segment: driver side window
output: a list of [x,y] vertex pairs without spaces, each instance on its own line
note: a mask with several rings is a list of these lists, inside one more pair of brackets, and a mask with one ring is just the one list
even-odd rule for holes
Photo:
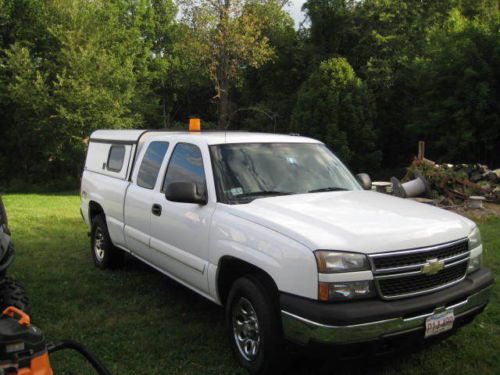
[[175,147],[169,162],[162,189],[162,193],[166,191],[169,184],[176,182],[191,182],[196,184],[198,192],[201,196],[206,196],[206,181],[201,150],[196,145],[185,143],[178,143]]

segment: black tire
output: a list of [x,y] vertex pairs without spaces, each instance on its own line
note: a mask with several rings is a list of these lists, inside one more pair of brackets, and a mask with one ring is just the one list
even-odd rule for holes
[[12,263],[14,259],[15,250],[13,245],[12,242],[10,242],[7,250],[4,254],[4,258],[0,260],[3,264],[4,262],[4,270],[0,271],[0,280],[2,280],[6,278],[8,269]]
[[0,283],[0,313],[4,311],[8,306],[13,306],[23,311],[29,315],[31,314],[31,310],[29,300],[23,287],[20,283],[14,280],[8,278],[4,278]]
[[10,235],[10,232],[8,228],[8,219],[5,207],[1,195],[0,197],[0,226],[4,225],[4,232]]
[[[284,371],[283,356],[283,334],[279,312],[278,298],[277,293],[272,293],[275,289],[265,278],[258,275],[248,275],[235,281],[230,291],[226,305],[226,319],[231,346],[234,354],[240,365],[251,374],[279,374]],[[245,345],[238,344],[238,337],[245,339],[255,334],[255,329],[250,328],[256,324],[254,322],[249,325],[234,324],[233,320],[240,322],[244,319],[244,314],[237,314],[244,307],[248,301],[257,318],[258,332],[258,340],[254,336],[253,342],[258,341],[257,345],[248,344],[248,348],[258,347],[255,353],[250,349],[250,355],[245,354]],[[235,326],[242,327],[243,334],[238,335]],[[250,326],[249,332],[244,330]],[[249,307],[246,311],[252,311]],[[253,322],[253,319],[248,319]]]
[[97,215],[92,219],[91,238],[91,250],[95,265],[101,269],[114,268],[120,265],[123,259],[123,251],[117,248],[112,244],[105,219],[103,215]]

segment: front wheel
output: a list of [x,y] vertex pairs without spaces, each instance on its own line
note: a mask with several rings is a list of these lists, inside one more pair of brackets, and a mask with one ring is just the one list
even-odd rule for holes
[[277,304],[266,285],[265,280],[253,275],[239,278],[232,286],[226,305],[226,316],[232,349],[239,363],[251,374],[279,374],[284,370],[281,362],[283,347],[283,337]]
[[92,219],[91,242],[91,248],[94,262],[97,267],[102,269],[115,267],[121,263],[123,256],[123,252],[112,244],[108,231],[105,218],[101,215],[97,215]]

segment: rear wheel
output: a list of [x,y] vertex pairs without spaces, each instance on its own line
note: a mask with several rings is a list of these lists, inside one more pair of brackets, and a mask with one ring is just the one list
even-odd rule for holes
[[16,307],[23,311],[29,315],[31,313],[31,309],[29,304],[29,300],[23,287],[20,283],[16,281],[11,279],[5,278],[0,283],[0,313],[4,311],[7,307],[12,306]]
[[105,218],[101,215],[97,215],[92,219],[91,242],[91,248],[94,262],[97,267],[102,269],[115,267],[119,265],[123,258],[123,251],[115,247],[112,243],[109,235]]
[[277,302],[272,294],[264,278],[254,275],[250,275],[238,279],[233,285],[229,294],[226,306],[226,317],[232,349],[239,363],[252,374],[279,374],[284,370],[281,362],[283,349],[283,337]]

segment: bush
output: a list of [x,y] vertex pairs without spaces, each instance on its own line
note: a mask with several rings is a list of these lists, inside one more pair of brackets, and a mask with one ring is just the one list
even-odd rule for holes
[[381,158],[381,151],[376,149],[376,135],[373,125],[374,107],[371,94],[364,83],[359,79],[345,58],[331,58],[321,63],[319,67],[302,86],[299,91],[296,105],[293,114],[293,124],[295,131],[324,141],[345,162],[355,170],[378,168]]

